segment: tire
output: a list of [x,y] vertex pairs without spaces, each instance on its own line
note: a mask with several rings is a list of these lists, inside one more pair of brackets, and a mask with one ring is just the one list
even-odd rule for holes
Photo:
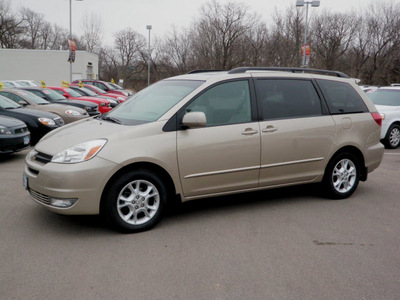
[[136,170],[125,174],[119,178],[109,186],[109,190],[104,195],[101,206],[101,213],[109,224],[116,229],[122,232],[131,233],[139,232],[148,230],[154,227],[160,221],[165,206],[167,195],[167,191],[164,184],[154,173],[147,170]]
[[384,140],[384,142],[387,148],[391,149],[395,149],[399,147],[400,143],[400,126],[396,124],[392,124],[389,129]]
[[353,194],[357,187],[359,183],[360,177],[360,165],[358,159],[352,153],[344,152],[339,154],[332,158],[327,167],[325,173],[323,181],[323,185],[324,191],[330,199],[343,199],[347,198]]

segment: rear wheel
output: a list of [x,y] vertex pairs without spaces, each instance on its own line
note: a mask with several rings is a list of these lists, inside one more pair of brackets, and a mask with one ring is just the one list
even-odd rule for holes
[[102,200],[102,204],[101,213],[112,226],[121,231],[133,233],[148,230],[155,226],[161,219],[166,200],[167,191],[162,181],[153,173],[147,170],[137,170],[128,173],[116,180],[105,194]]
[[384,141],[387,148],[394,149],[398,148],[400,144],[400,126],[396,124],[392,124],[394,125],[391,125],[387,133]]
[[360,176],[360,168],[359,163],[356,157],[351,153],[345,152],[335,156],[330,162],[327,167],[324,176],[323,185],[326,190],[328,196],[333,199],[343,199],[349,197],[356,189],[358,185]]

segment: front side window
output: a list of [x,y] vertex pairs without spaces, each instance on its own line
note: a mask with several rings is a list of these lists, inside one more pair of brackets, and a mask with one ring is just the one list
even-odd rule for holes
[[186,112],[204,112],[207,121],[205,126],[211,126],[250,122],[251,122],[251,108],[249,84],[247,80],[242,80],[240,81],[226,82],[213,87],[203,93],[186,107]]
[[359,113],[367,112],[368,110],[364,102],[361,97],[353,87],[349,83],[330,80],[321,80],[316,80],[322,91],[325,97],[329,109],[331,114]]
[[312,82],[309,80],[285,79],[257,79],[255,83],[256,87],[257,97],[260,104],[261,116],[263,120],[293,118],[319,116],[322,115],[321,102]]
[[156,83],[147,88],[144,89],[137,93],[131,98],[118,106],[107,114],[106,119],[113,120],[126,125],[132,125],[140,123],[152,122],[157,120],[175,105],[204,82],[203,81],[185,80],[165,80]]

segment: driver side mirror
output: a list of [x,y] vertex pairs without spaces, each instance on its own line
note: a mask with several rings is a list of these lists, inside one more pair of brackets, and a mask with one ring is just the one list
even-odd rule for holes
[[28,104],[28,103],[22,100],[18,101],[18,104],[22,106],[27,106]]
[[191,128],[201,128],[206,126],[206,117],[204,113],[205,112],[189,112],[185,114],[182,120],[182,124],[184,127]]

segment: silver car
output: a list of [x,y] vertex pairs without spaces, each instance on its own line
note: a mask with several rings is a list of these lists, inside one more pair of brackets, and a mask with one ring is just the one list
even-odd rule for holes
[[111,225],[124,232],[136,232],[151,229],[161,218],[165,207],[178,197],[182,201],[309,183],[321,183],[329,198],[340,199],[348,197],[356,190],[360,180],[365,181],[368,174],[381,164],[384,148],[380,141],[381,117],[367,96],[344,73],[318,70],[296,69],[240,68],[222,72],[196,72],[162,80],[141,91],[101,118],[79,121],[47,135],[27,156],[24,174],[24,185],[34,200],[52,211],[63,214],[102,214]]

